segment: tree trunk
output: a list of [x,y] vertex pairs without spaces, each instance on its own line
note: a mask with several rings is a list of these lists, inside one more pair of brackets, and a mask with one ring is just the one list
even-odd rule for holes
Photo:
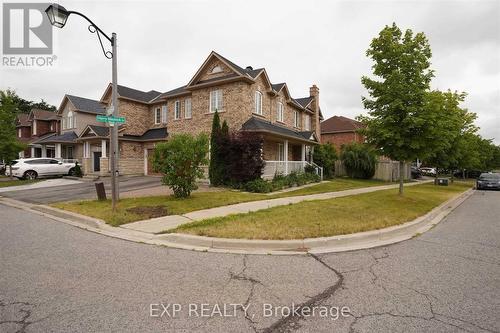
[[465,169],[462,169],[462,178],[465,179]]
[[399,161],[399,195],[402,196],[404,192],[403,189],[404,177],[403,172],[404,174],[404,161]]
[[9,173],[10,173],[9,177],[12,181],[13,179],[12,170],[12,166],[10,163],[9,168]]

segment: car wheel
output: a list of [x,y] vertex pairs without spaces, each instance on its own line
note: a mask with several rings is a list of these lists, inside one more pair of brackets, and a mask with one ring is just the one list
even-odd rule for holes
[[37,174],[35,171],[31,170],[24,172],[24,179],[32,180],[36,179],[38,175]]
[[75,169],[73,168],[71,168],[68,173],[69,176],[74,176],[75,174]]

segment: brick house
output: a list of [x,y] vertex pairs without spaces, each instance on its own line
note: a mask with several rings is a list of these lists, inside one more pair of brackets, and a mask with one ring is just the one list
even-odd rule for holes
[[302,170],[306,164],[312,162],[310,158],[313,147],[318,144],[320,136],[320,121],[322,117],[319,105],[319,90],[314,84],[310,89],[309,96],[297,99],[292,97],[286,83],[273,84],[264,68],[254,69],[250,66],[243,68],[212,51],[187,84],[161,94],[150,102],[150,127],[167,126],[169,135],[180,133],[210,133],[214,111],[218,111],[222,121],[226,120],[231,131],[249,131],[262,134],[264,139],[263,157],[266,162],[264,177],[272,177],[276,172],[287,173],[294,170]]
[[54,146],[43,146],[36,143],[39,140],[52,135],[59,131],[59,117],[55,112],[37,109],[32,109],[29,114],[19,114],[16,120],[16,127],[18,140],[28,145],[28,148],[18,154],[20,158],[37,157],[55,157],[55,151]]
[[365,140],[364,136],[358,133],[358,130],[364,127],[362,123],[352,119],[346,117],[340,116],[334,116],[320,123],[321,129],[321,142],[333,144],[339,154],[343,144],[354,142],[363,143]]
[[[288,173],[294,170],[302,170],[308,164],[312,164],[311,151],[319,143],[321,114],[319,103],[319,89],[314,85],[310,88],[309,96],[293,99],[285,83],[272,84],[265,69],[242,68],[215,52],[211,53],[186,85],[163,93],[153,90],[143,91],[119,85],[117,90],[119,115],[126,118],[126,123],[119,126],[119,169],[121,174],[152,174],[150,157],[157,142],[167,141],[169,136],[181,133],[210,133],[214,112],[218,111],[222,120],[226,120],[231,131],[247,131],[259,133],[264,137],[263,156],[266,161],[264,176],[272,177],[276,172]],[[57,113],[61,120],[61,131],[36,142],[42,145],[55,145],[55,157],[79,159],[85,174],[94,173],[105,175],[109,172],[108,160],[109,144],[109,128],[107,124],[96,122],[96,115],[103,114],[111,104],[112,86],[108,85],[99,101],[65,94]]]

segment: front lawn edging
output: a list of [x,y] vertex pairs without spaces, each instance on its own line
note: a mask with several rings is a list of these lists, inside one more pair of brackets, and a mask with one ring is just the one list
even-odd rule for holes
[[173,243],[194,246],[202,247],[210,249],[226,250],[230,252],[234,250],[242,251],[292,251],[312,253],[323,253],[340,252],[371,248],[400,242],[417,236],[429,230],[437,224],[471,195],[475,192],[471,189],[457,195],[431,210],[431,211],[409,222],[381,229],[362,232],[352,234],[327,237],[298,239],[294,240],[256,240],[221,238],[174,233],[159,235],[160,239]]

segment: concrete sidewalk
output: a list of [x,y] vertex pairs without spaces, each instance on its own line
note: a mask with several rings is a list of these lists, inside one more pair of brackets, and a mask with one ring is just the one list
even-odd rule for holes
[[50,179],[44,180],[30,184],[26,185],[19,185],[0,188],[0,193],[6,192],[10,192],[24,190],[36,189],[52,187],[66,185],[72,185],[82,183],[82,181],[66,179],[62,178],[58,178],[56,179]]
[[[195,211],[181,215],[172,215],[125,224],[119,227],[147,233],[156,234],[165,231],[174,229],[180,225],[197,221],[236,214],[247,213],[269,208],[297,203],[305,201],[319,200],[323,200],[348,196],[390,189],[398,188],[399,184],[386,185],[360,188],[340,191],[289,197],[255,201],[236,204]],[[404,187],[433,182],[431,180],[410,183],[406,183]]]

